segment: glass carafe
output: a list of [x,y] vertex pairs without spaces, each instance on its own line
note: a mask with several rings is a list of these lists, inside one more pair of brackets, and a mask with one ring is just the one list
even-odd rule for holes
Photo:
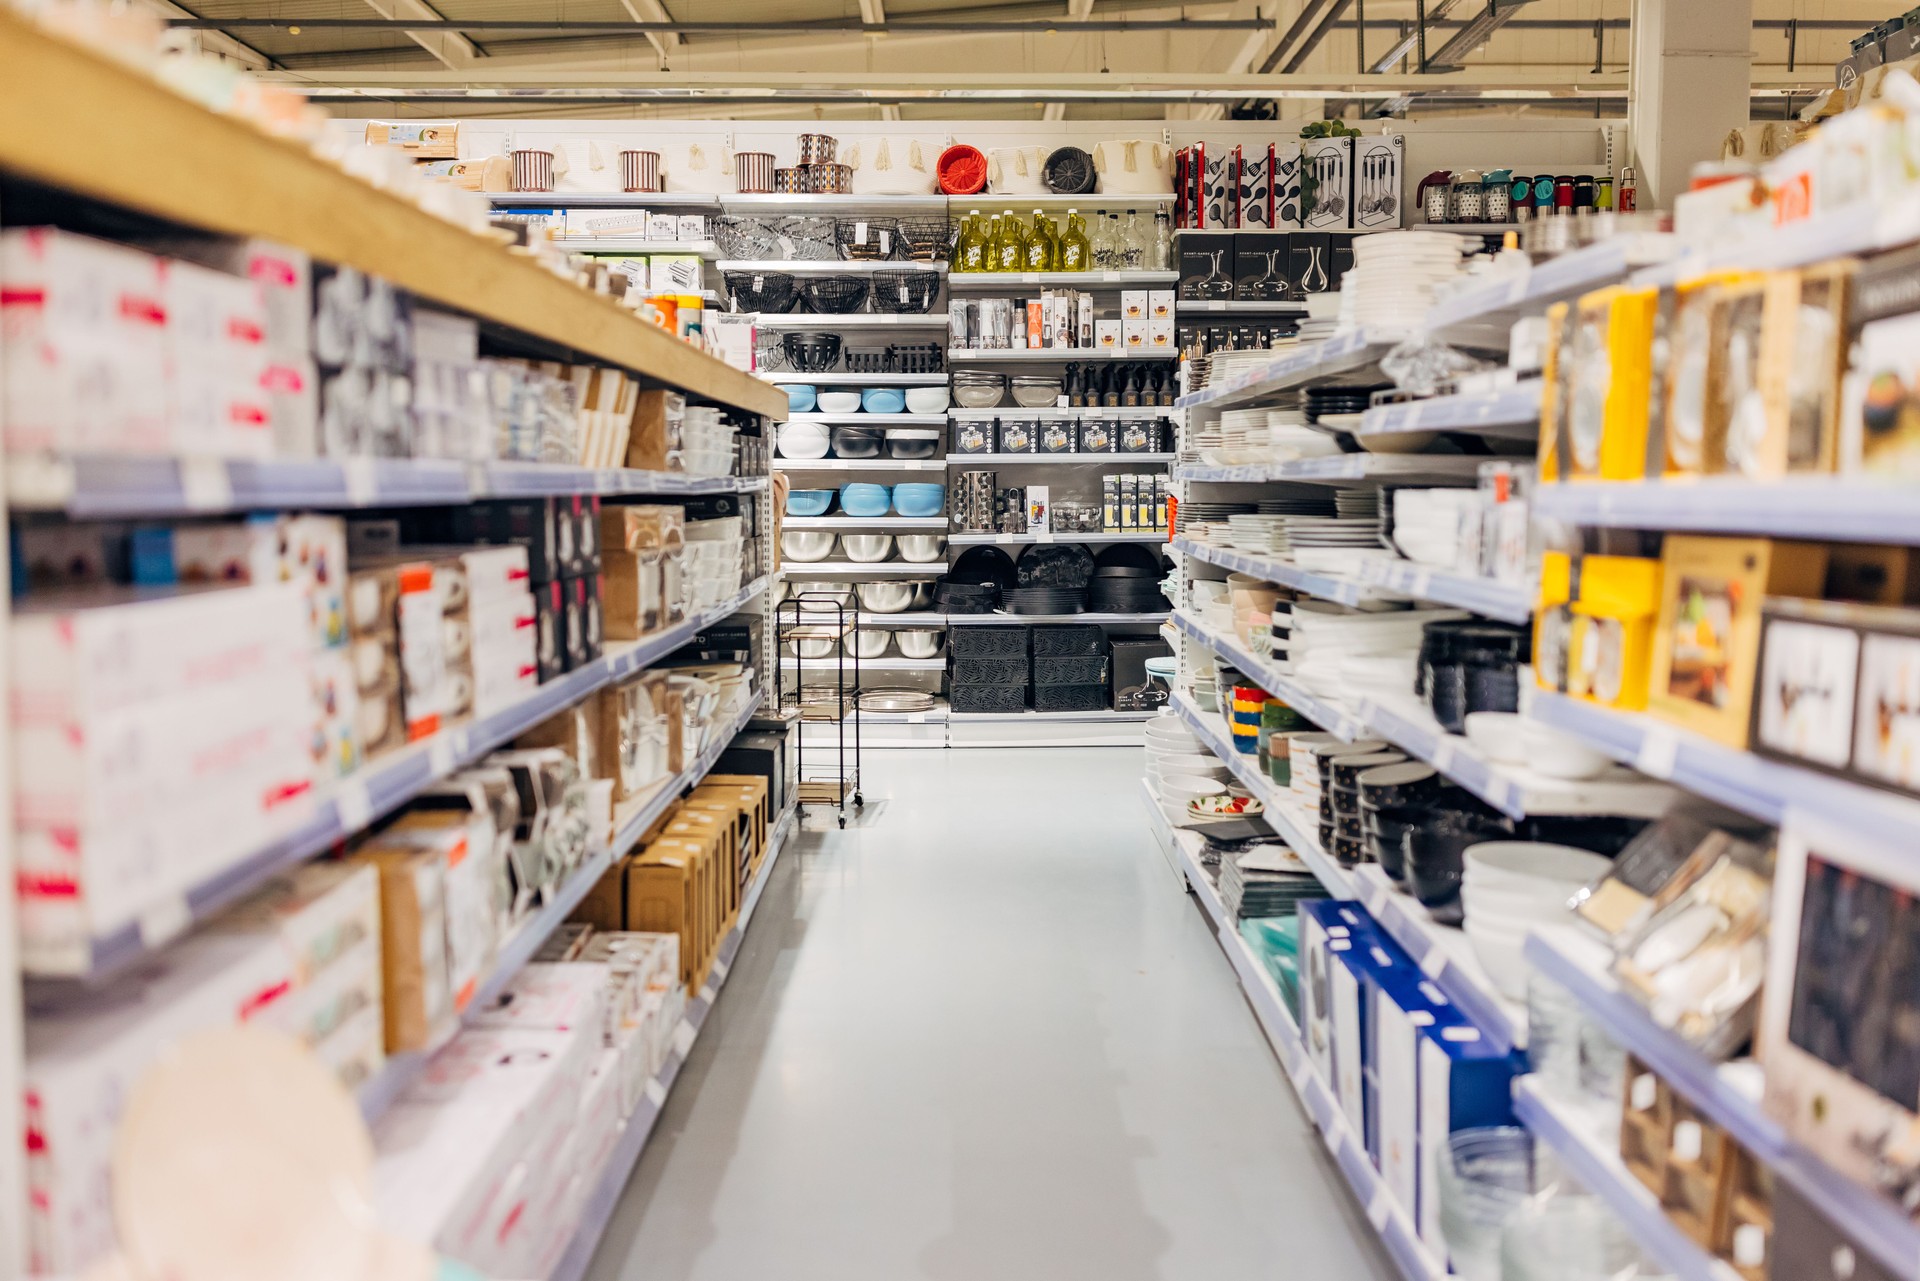
[[1125,244],[1123,270],[1136,271],[1145,269],[1148,247],[1148,241],[1145,231],[1136,211],[1129,209],[1122,229],[1123,239]]
[[1068,226],[1062,237],[1058,270],[1069,272],[1080,272],[1089,270],[1092,266],[1093,251],[1087,235],[1084,218],[1076,210],[1069,209],[1068,214]]
[[1027,240],[1025,230],[1017,217],[1009,209],[1003,212],[1000,221],[1001,230],[1000,237],[990,269],[995,272],[1018,272],[1023,270]]
[[1172,221],[1166,205],[1162,203],[1156,208],[1153,247],[1149,259],[1149,269],[1157,271],[1167,271],[1172,269]]
[[1053,269],[1052,264],[1055,258],[1052,223],[1037,208],[1033,213],[1032,226],[1023,255],[1022,270],[1028,272],[1045,272]]

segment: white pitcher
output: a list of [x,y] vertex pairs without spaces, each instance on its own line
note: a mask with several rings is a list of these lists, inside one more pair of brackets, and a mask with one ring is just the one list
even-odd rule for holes
[[1170,191],[1169,169],[1171,161],[1170,149],[1158,141],[1135,139],[1100,142],[1093,150],[1095,165],[1100,177],[1100,192],[1108,194],[1152,194]]
[[1044,176],[1047,149],[1039,146],[996,148],[989,150],[989,192],[998,195],[1050,195]]

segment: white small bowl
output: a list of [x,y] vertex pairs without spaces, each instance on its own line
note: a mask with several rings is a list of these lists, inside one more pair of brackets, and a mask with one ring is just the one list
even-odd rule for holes
[[1162,776],[1162,787],[1161,796],[1166,803],[1184,808],[1189,801],[1199,798],[1227,794],[1227,784],[1214,778],[1193,775],[1169,774]]
[[1524,746],[1527,765],[1537,772],[1551,777],[1576,781],[1593,779],[1606,772],[1614,764],[1610,757],[1573,737],[1535,720],[1524,721]]
[[1218,778],[1230,771],[1226,765],[1211,755],[1171,754],[1150,762],[1164,774],[1188,774],[1193,776]]
[[1503,888],[1521,893],[1536,892],[1542,881],[1578,887],[1587,884],[1607,873],[1612,861],[1592,852],[1565,845],[1525,841],[1495,841],[1469,846],[1464,853],[1465,879],[1475,887],[1498,891]]
[[860,412],[862,404],[861,393],[856,390],[822,390],[817,395],[819,413],[848,414]]
[[928,415],[945,413],[949,407],[950,397],[948,386],[909,387],[905,392],[906,412],[918,415]]
[[1527,763],[1527,750],[1524,732],[1525,720],[1518,713],[1498,712],[1472,712],[1465,717],[1466,735],[1471,744],[1490,760],[1498,763],[1519,765]]
[[783,457],[793,459],[818,459],[826,457],[830,447],[831,433],[825,424],[808,421],[781,423],[777,435],[778,452]]

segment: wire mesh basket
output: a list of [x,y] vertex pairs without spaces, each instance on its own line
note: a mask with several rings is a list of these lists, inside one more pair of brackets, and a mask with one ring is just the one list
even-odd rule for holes
[[1037,626],[1032,628],[1032,653],[1037,657],[1104,656],[1106,647],[1105,633],[1100,626],[1089,625],[1074,625]]
[[998,686],[992,685],[954,686],[949,695],[949,709],[957,713],[1017,713],[1026,710],[1028,690],[1025,684]]
[[869,282],[858,275],[811,277],[801,283],[801,291],[812,311],[823,314],[849,314],[858,310],[866,301],[870,292]]
[[896,257],[902,260],[926,262],[939,262],[949,260],[952,237],[951,222],[945,217],[916,217],[899,219],[895,244]]
[[1109,710],[1110,696],[1106,684],[1038,687],[1033,692],[1033,707],[1036,712],[1091,712]]
[[896,344],[889,347],[889,361],[892,372],[919,374],[943,373],[946,368],[946,347],[940,343]]
[[1050,657],[1036,654],[1032,661],[1033,682],[1036,686],[1105,685],[1109,677],[1108,660],[1105,655]]
[[898,243],[896,221],[889,219],[858,219],[842,218],[836,220],[836,240],[841,258],[851,261],[880,261],[894,258]]
[[950,651],[956,659],[1000,658],[1017,657],[1024,660],[1028,650],[1028,634],[1031,629],[1024,627],[968,626],[950,629]]
[[885,270],[874,273],[872,285],[872,297],[875,310],[896,314],[924,314],[930,311],[939,293],[942,277],[938,272],[915,270]]
[[837,364],[841,351],[841,336],[833,333],[803,333],[783,334],[783,347],[788,361],[794,369],[809,373],[827,372]]
[[789,273],[727,272],[723,275],[725,284],[736,311],[768,313],[784,313],[792,309],[799,296],[797,279]]
[[835,235],[835,220],[830,217],[806,216],[770,217],[743,215],[719,215],[710,220],[710,232],[723,258],[742,260],[826,261],[839,258]]

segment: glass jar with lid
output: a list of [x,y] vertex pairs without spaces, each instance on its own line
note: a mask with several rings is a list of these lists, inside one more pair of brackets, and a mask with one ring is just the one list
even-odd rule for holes
[[1478,170],[1468,169],[1455,172],[1451,186],[1450,199],[1453,222],[1481,222],[1484,218],[1484,201],[1483,176]]

